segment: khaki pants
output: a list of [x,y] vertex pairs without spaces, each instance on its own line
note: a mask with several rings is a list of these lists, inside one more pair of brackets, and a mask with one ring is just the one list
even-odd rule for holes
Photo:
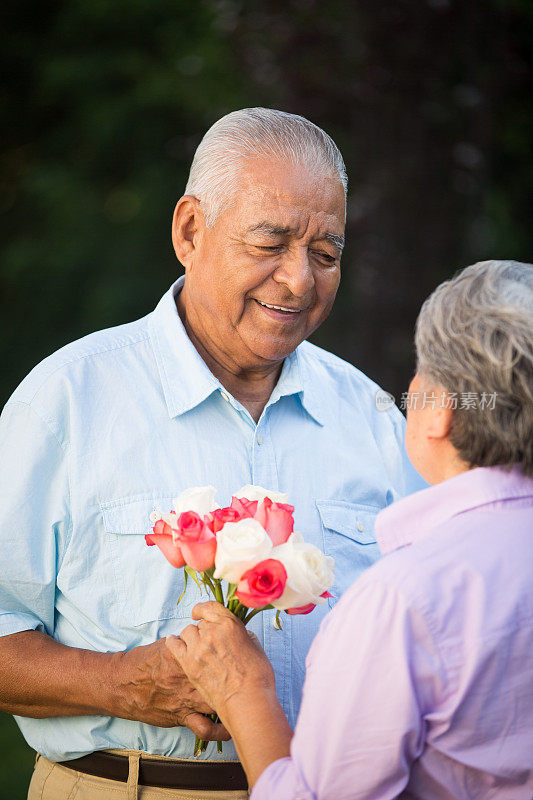
[[[129,756],[129,778],[127,783],[91,776],[49,761],[41,755],[37,755],[35,767],[28,793],[28,800],[248,800],[248,790],[221,791],[168,789],[142,786],[137,783],[139,759],[148,754],[133,750],[109,751]],[[151,754],[149,758],[158,758]]]

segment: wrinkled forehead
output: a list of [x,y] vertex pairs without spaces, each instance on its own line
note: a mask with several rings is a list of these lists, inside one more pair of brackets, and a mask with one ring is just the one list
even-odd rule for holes
[[339,236],[343,236],[345,224],[345,193],[340,177],[334,173],[314,170],[284,161],[257,159],[246,164],[240,172],[232,205],[241,228],[252,234],[301,234],[312,227],[317,232],[329,233]]

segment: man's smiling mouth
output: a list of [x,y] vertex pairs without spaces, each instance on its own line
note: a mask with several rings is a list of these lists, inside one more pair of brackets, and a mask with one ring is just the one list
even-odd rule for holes
[[256,299],[256,301],[263,307],[277,311],[295,314],[301,313],[302,309],[292,308],[281,306],[269,304],[263,302]]

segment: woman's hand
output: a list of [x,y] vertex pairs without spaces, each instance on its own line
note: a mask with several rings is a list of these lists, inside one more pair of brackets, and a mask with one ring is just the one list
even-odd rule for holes
[[166,644],[193,686],[202,694],[208,705],[216,709],[225,727],[231,735],[248,778],[248,784],[252,787],[264,769],[273,762],[289,755],[292,732],[276,696],[274,672],[270,663],[254,635],[247,632],[244,625],[227,609],[215,601],[195,605],[191,616],[199,621],[198,626],[190,625],[177,637],[167,637]]
[[195,688],[202,694],[208,705],[214,708],[223,720],[230,705],[234,709],[242,702],[247,703],[255,693],[275,694],[275,681],[273,669],[255,635],[247,632],[243,624],[227,609],[217,602],[207,602],[196,605],[192,612],[193,619],[199,620],[198,625],[190,625],[183,630],[179,637],[167,636],[166,644]]

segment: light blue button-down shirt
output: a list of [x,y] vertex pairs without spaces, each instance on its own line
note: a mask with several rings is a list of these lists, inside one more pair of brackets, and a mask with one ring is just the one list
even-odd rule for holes
[[[193,584],[178,607],[176,601],[183,588],[183,572],[169,565],[158,549],[147,547],[143,536],[150,531],[149,516],[154,507],[171,510],[173,497],[189,486],[213,484],[218,490],[218,502],[224,506],[242,485],[251,483],[286,492],[295,508],[296,529],[336,560],[336,581],[331,604],[379,555],[373,528],[377,512],[399,497],[425,485],[409,463],[403,447],[403,417],[395,407],[379,412],[375,400],[377,386],[351,365],[305,341],[285,360],[281,375],[257,425],[248,412],[213,376],[188,338],[177,313],[174,297],[183,284],[183,277],[172,286],[152,313],[133,323],[95,333],[65,347],[43,361],[25,379],[6,404],[0,422],[0,636],[38,628],[66,645],[104,652],[130,649],[183,629],[200,594]],[[101,715],[45,719],[15,718],[29,744],[52,761],[71,759],[101,748],[128,748],[177,757],[191,757],[195,736],[185,728],[162,728]],[[283,617],[283,631],[276,629],[272,611],[258,616],[251,622],[275,668],[279,698],[291,723],[297,718],[308,648],[328,608],[325,604],[307,616]],[[223,759],[237,758],[232,743],[224,743]],[[205,758],[217,758],[215,744],[209,745]]]

